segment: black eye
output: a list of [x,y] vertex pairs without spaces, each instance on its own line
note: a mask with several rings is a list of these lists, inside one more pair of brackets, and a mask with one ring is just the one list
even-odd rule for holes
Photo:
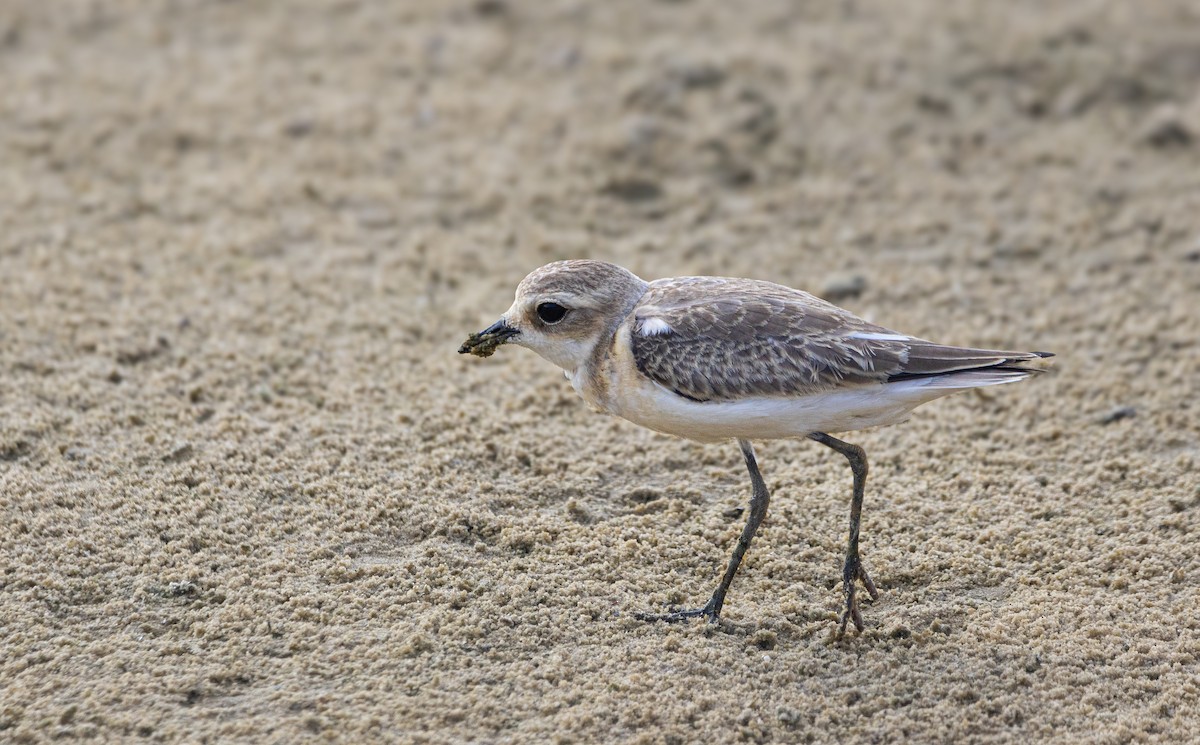
[[553,302],[544,302],[537,305],[536,312],[540,320],[548,324],[554,324],[560,321],[564,318],[568,311],[565,307]]

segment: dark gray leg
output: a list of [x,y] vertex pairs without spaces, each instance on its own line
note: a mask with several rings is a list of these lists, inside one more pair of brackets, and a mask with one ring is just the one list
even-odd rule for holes
[[642,620],[675,622],[697,617],[707,617],[711,623],[717,623],[727,593],[740,564],[756,532],[766,513],[770,497],[769,492],[758,468],[753,448],[748,440],[738,440],[752,483],[753,490],[750,505],[750,514],[732,555],[722,580],[705,606],[697,609],[683,610],[662,614],[637,613],[636,617]]
[[853,475],[853,493],[850,518],[850,529],[843,572],[844,592],[846,599],[846,607],[841,617],[839,636],[845,633],[848,621],[852,621],[859,632],[863,631],[864,623],[858,605],[856,590],[856,580],[862,582],[872,600],[878,600],[878,591],[862,565],[859,554],[859,537],[862,505],[868,468],[865,453],[861,447],[840,440],[823,433],[809,434],[810,439],[825,445],[845,456],[849,461]]

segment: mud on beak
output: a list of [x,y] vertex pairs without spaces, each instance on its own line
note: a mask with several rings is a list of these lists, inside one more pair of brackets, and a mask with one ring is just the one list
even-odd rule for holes
[[460,354],[469,353],[479,357],[490,357],[499,346],[505,343],[512,337],[520,333],[517,329],[511,326],[503,318],[482,331],[471,334],[458,350]]

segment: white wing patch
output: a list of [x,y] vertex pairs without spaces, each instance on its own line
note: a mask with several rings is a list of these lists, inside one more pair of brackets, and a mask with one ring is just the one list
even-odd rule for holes
[[908,341],[913,338],[907,335],[897,334],[874,333],[868,332],[855,332],[848,334],[846,338],[861,340],[892,341]]
[[667,322],[660,318],[653,317],[649,318],[640,319],[638,325],[638,333],[643,336],[660,336],[670,334],[673,330]]

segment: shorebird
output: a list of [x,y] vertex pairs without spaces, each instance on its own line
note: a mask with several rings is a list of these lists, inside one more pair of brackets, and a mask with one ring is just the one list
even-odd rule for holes
[[620,266],[600,261],[576,260],[551,263],[533,271],[517,286],[515,301],[496,323],[470,336],[457,351],[487,358],[503,343],[527,347],[562,369],[576,391],[594,409],[660,432],[704,443],[737,440],[753,485],[749,516],[720,582],[706,604],[700,608],[637,614],[640,619],[674,622],[701,616],[716,624],[736,572],[766,514],[770,496],[758,466],[751,440],[808,438],[836,450],[848,460],[853,477],[848,539],[842,573],[844,602],[838,636],[852,623],[860,633],[864,627],[856,587],[860,581],[873,601],[879,595],[859,556],[859,531],[868,465],[864,449],[829,435],[905,421],[918,405],[958,391],[1019,381],[1039,371],[1037,362],[1053,354],[946,346],[877,326],[806,292],[765,281],[716,277],[676,277],[647,282]]

